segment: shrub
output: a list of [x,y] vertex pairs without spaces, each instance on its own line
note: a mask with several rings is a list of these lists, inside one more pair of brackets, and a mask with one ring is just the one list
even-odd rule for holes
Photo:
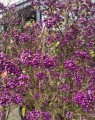
[[1,44],[0,55],[0,91],[1,95],[0,100],[0,104],[4,109],[13,104],[25,106],[26,110],[25,118],[23,119],[30,120],[73,120],[84,119],[88,120],[94,119],[95,107],[95,62],[95,25],[95,4],[90,0],[44,0],[40,2],[39,0],[31,1],[31,9],[38,9],[46,17],[38,22],[33,22],[25,23],[24,18],[19,18],[17,12],[18,11],[15,5],[7,6],[7,7],[1,4],[1,8],[4,14],[2,18],[2,22],[7,25],[7,31],[0,33]]

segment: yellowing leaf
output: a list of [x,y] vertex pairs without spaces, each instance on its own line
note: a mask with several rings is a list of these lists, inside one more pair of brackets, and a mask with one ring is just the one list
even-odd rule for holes
[[1,74],[1,78],[3,78],[7,76],[7,71],[5,71]]
[[37,8],[35,5],[34,7],[35,11]]
[[25,114],[25,107],[23,107],[21,111],[23,113],[21,113],[24,118]]
[[90,55],[93,57],[95,57],[95,52],[92,50],[90,50]]
[[58,47],[59,43],[60,42],[55,42],[51,44],[51,47],[54,48]]
[[58,47],[59,43],[60,42],[56,42],[55,47]]
[[50,75],[50,72],[48,71],[45,72],[47,73],[45,74]]
[[90,15],[91,12],[86,12]]

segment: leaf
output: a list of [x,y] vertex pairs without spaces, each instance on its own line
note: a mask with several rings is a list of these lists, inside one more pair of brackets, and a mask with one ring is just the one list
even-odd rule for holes
[[92,50],[90,50],[90,54],[92,58],[95,57],[95,52]]
[[25,107],[23,107],[21,111],[22,116],[24,117],[25,115]]
[[7,76],[7,71],[4,71],[1,75],[0,74],[1,78],[3,78]]
[[51,48],[55,48],[58,47],[59,43],[60,42],[55,42],[57,43],[52,43],[51,46]]
[[37,6],[34,6],[34,9],[37,10]]
[[51,44],[50,48],[52,53],[55,54],[59,51],[58,50],[59,42],[55,42]]
[[60,42],[56,42],[55,47],[58,47],[59,43]]

